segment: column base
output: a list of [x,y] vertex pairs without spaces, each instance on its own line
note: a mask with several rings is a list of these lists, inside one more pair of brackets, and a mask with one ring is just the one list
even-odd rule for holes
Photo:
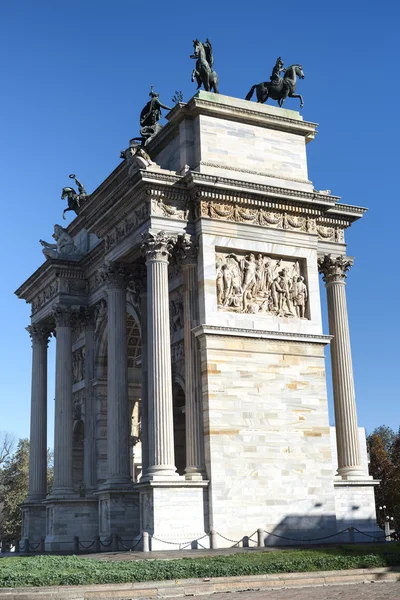
[[205,475],[203,471],[199,468],[193,467],[187,467],[185,470],[185,480],[192,481],[201,481],[205,479]]
[[98,533],[98,502],[97,498],[88,498],[76,497],[62,498],[50,496],[45,500],[46,512],[46,527],[45,550],[49,552],[57,552],[68,553],[74,551],[74,537],[78,537],[86,546],[94,540]]
[[341,468],[338,468],[336,477],[340,477],[340,479],[345,480],[372,480],[372,477],[367,474],[361,467],[345,467]]
[[148,468],[146,474],[141,476],[141,483],[145,482],[156,481],[162,482],[165,481],[171,481],[175,480],[177,481],[183,479],[183,477],[177,473],[175,466],[153,466]]
[[140,483],[136,486],[140,494],[140,514],[141,532],[149,532],[150,550],[165,550],[178,549],[184,545],[188,544],[188,549],[196,547],[196,539],[201,538],[199,547],[209,548],[209,538],[207,534],[209,527],[207,516],[208,512],[208,496],[206,492],[209,481],[195,482],[185,481],[182,477],[181,481],[171,482],[154,482]]

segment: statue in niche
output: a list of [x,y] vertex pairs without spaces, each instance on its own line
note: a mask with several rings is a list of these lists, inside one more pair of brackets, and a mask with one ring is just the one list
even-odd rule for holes
[[192,73],[191,79],[193,83],[196,78],[197,84],[197,89],[199,89],[203,84],[205,91],[210,91],[215,93],[219,93],[218,86],[218,77],[213,68],[213,52],[211,43],[207,37],[205,43],[200,42],[198,39],[194,40],[193,39],[194,53],[189,57],[196,60],[196,65]]
[[107,314],[107,304],[106,299],[102,298],[95,308],[95,336],[97,336],[100,330],[101,325]]
[[43,240],[39,240],[43,247],[42,251],[46,258],[47,259],[56,259],[79,260],[82,256],[78,251],[74,243],[73,239],[69,234],[66,229],[55,223],[54,228],[54,232],[52,236],[56,242],[55,244],[49,243]]
[[[270,98],[277,101],[281,108],[287,98],[300,98],[300,109],[304,106],[303,98],[300,94],[296,94],[297,77],[304,80],[304,74],[302,66],[298,64],[294,64],[285,69],[283,67],[283,61],[279,56],[274,67],[270,78],[270,82],[262,82],[252,86],[245,99],[250,101],[256,89],[257,102],[262,103],[266,102]],[[282,79],[281,72],[285,72]]]
[[77,178],[75,174],[70,174],[68,178],[74,179],[78,188],[78,193],[71,187],[63,187],[62,192],[61,199],[63,200],[67,199],[68,206],[63,212],[63,219],[65,219],[65,213],[69,211],[74,211],[77,216],[79,214],[79,210],[81,206],[83,201],[87,198],[87,193],[84,187],[81,183]]
[[216,282],[217,304],[220,310],[227,310],[249,314],[266,313],[284,317],[292,317],[305,318],[308,295],[307,287],[300,273],[300,266],[298,261],[284,261],[284,259],[273,259],[260,253],[243,256],[231,253],[226,255],[216,254]]

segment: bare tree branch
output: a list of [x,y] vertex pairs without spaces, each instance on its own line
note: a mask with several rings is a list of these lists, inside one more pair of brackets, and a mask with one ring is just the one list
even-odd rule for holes
[[4,431],[0,431],[0,468],[6,460],[10,457],[15,447],[16,438],[15,435]]

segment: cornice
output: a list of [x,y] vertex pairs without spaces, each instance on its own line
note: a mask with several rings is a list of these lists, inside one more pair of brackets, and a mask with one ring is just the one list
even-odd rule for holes
[[179,123],[185,117],[193,118],[200,114],[209,115],[217,118],[251,124],[256,124],[261,127],[285,131],[306,137],[309,141],[316,136],[317,123],[304,121],[297,111],[283,110],[278,115],[275,108],[267,105],[260,106],[253,102],[221,95],[217,98],[211,94],[201,91],[190,99],[187,104],[180,103],[166,116],[169,124]]
[[75,262],[57,259],[52,259],[45,261],[15,292],[18,298],[31,302],[35,295],[42,289],[55,279],[71,278],[74,279],[84,279],[84,276],[81,265]]
[[332,336],[320,334],[320,335],[301,333],[281,332],[260,330],[237,327],[230,327],[207,325],[201,325],[191,330],[197,338],[198,337],[209,335],[227,337],[225,336],[236,337],[241,337],[295,342],[320,344],[325,346],[330,343]]

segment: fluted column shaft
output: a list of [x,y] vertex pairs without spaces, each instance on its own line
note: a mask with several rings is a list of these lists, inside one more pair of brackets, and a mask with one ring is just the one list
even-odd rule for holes
[[31,397],[30,442],[29,473],[29,484],[28,499],[33,501],[45,498],[47,491],[47,350],[50,333],[48,328],[35,325],[27,327],[32,341],[32,364]]
[[92,383],[94,376],[95,332],[95,323],[93,311],[87,310],[83,318],[85,330],[85,417],[84,440],[84,482],[85,488],[89,491],[93,490],[96,486],[96,448],[95,443],[96,437],[95,398]]
[[147,282],[145,282],[145,288],[142,292],[140,297],[141,299],[141,438],[142,460],[142,477],[147,473],[149,462],[148,428],[148,369],[147,318]]
[[147,308],[148,382],[148,428],[149,466],[146,473],[141,481],[170,478],[177,476],[175,467],[174,448],[173,411],[170,336],[168,277],[168,260],[171,241],[164,232],[155,233],[150,231],[144,241],[143,250],[146,258],[147,274]]
[[72,446],[73,436],[72,429],[73,423],[72,400],[72,350],[71,311],[68,307],[57,306],[53,312],[56,323],[56,360],[55,405],[54,450],[54,478],[52,495],[61,495],[73,493],[72,476]]
[[112,486],[129,485],[131,481],[129,447],[131,428],[131,419],[128,396],[127,328],[126,285],[125,272],[121,266],[113,264],[106,267],[108,302],[108,389],[107,414],[107,436],[108,472],[106,484]]
[[203,435],[201,401],[199,374],[199,357],[196,338],[191,330],[198,325],[198,300],[197,277],[197,243],[185,237],[180,240],[180,248],[182,252],[183,286],[184,328],[185,381],[185,414],[186,436],[186,462],[185,475],[186,479],[202,479],[204,471],[203,450]]
[[341,256],[334,260],[329,254],[318,262],[326,284],[328,309],[329,329],[332,338],[330,350],[331,356],[334,403],[338,464],[338,474],[344,478],[365,477],[361,462],[354,384],[350,339],[345,288],[346,273],[353,263],[353,259]]

